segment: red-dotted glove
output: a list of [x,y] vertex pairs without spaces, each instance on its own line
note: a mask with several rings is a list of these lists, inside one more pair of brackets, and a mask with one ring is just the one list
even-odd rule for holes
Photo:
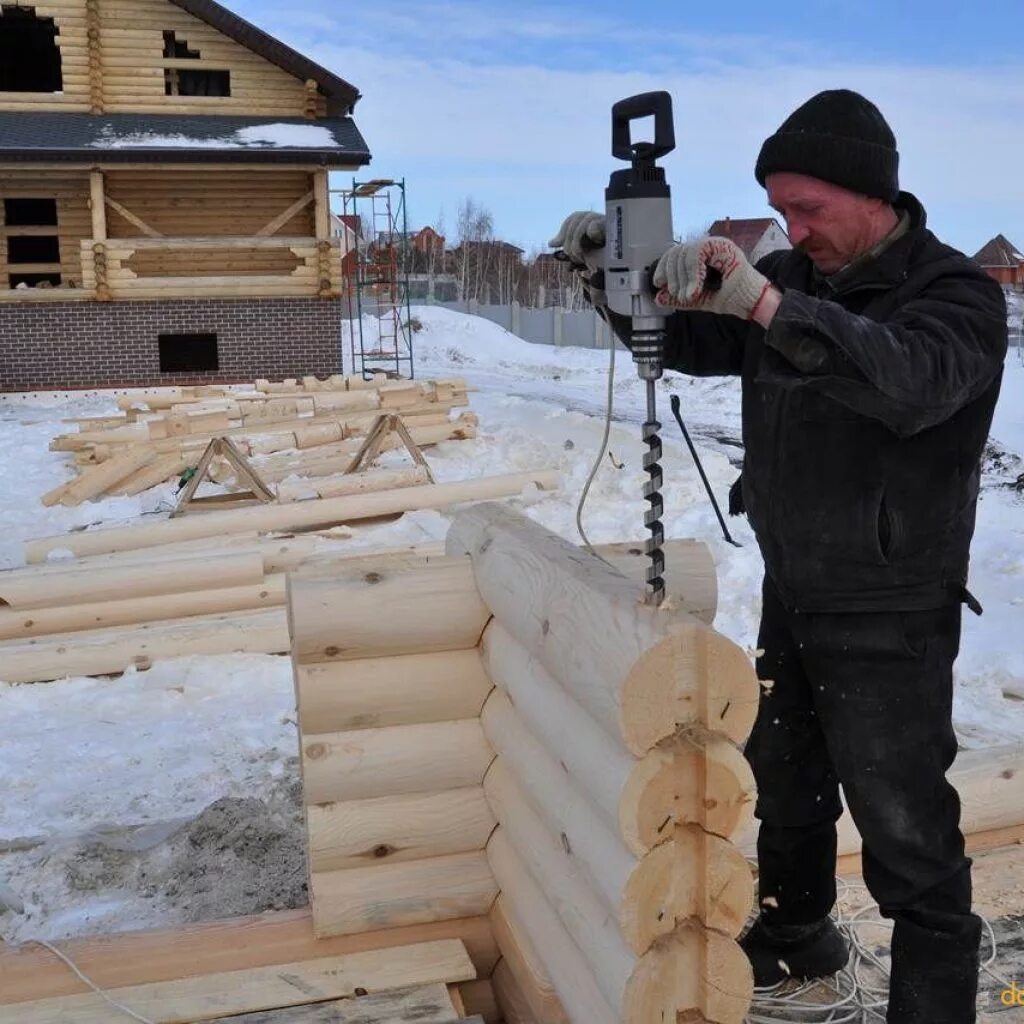
[[696,241],[673,246],[660,258],[652,278],[654,284],[659,290],[657,300],[660,304],[675,306],[682,309],[704,311],[750,319],[756,306],[770,287],[770,281],[750,264],[741,249],[726,238],[711,236]]

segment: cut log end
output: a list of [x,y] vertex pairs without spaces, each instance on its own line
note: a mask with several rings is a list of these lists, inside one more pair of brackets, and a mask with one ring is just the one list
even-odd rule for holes
[[686,927],[667,937],[641,958],[626,987],[622,1017],[624,1024],[649,1024],[653,1021],[663,1022],[694,1019],[713,1024],[741,1024],[750,1006],[753,995],[753,977],[749,962],[736,941],[716,932],[696,927]]
[[641,757],[661,741],[674,734],[679,727],[696,726],[725,735],[735,742],[741,742],[749,735],[756,717],[760,688],[749,659],[739,646],[695,620],[677,627],[663,640],[643,654],[633,666],[623,686],[620,719],[623,740],[634,755]]
[[639,762],[627,782],[619,802],[619,825],[624,842],[636,856],[641,857],[650,849],[671,839],[675,825],[694,824],[714,834],[729,839],[744,830],[752,819],[756,793],[752,772],[742,752],[725,738],[708,735],[701,743],[689,737],[682,737],[654,750]]

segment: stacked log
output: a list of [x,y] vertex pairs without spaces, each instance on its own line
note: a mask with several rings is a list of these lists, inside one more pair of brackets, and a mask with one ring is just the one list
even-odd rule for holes
[[[317,554],[312,538],[260,537],[270,532],[325,527],[422,508],[441,508],[483,498],[516,495],[528,487],[556,488],[557,473],[542,471],[450,483],[409,486],[326,498],[228,510],[140,525],[44,538],[26,543],[27,568],[0,572],[0,678],[8,682],[39,682],[68,676],[119,673],[132,666],[146,668],[156,659],[186,654],[247,653],[287,654],[290,647],[285,611],[285,572],[304,564],[332,563],[353,556],[336,548]],[[59,562],[46,561],[56,550],[75,558]]]
[[333,566],[291,576],[289,606],[309,836],[312,906],[318,934],[340,934],[397,922],[441,920],[487,907],[502,957],[491,980],[507,1015],[547,1022],[659,1022],[687,1016],[725,1024],[742,1021],[753,991],[749,965],[735,939],[751,908],[754,890],[748,864],[731,842],[753,813],[753,781],[736,744],[748,735],[756,710],[758,687],[748,657],[707,625],[714,613],[706,550],[692,543],[673,553],[678,580],[692,567],[696,596],[655,609],[642,605],[642,585],[615,565],[640,567],[634,547],[593,557],[496,505],[480,505],[456,515],[444,557],[339,574]]
[[[321,475],[306,472],[306,464],[315,465],[322,460],[303,458],[331,447],[332,467],[321,472],[343,472],[379,414],[400,414],[419,445],[455,438],[475,436],[475,420],[467,415],[450,424],[451,411],[468,403],[467,388],[462,380],[392,381],[380,375],[369,381],[337,375],[321,382],[314,378],[274,383],[259,380],[251,391],[216,388],[170,389],[124,396],[117,400],[123,415],[72,420],[79,430],[54,438],[50,450],[72,453],[79,475],[42,496],[43,505],[77,505],[83,501],[113,495],[138,493],[147,487],[178,477],[186,467],[195,465],[212,437],[229,437],[245,455],[258,459],[286,452],[294,455],[283,463],[288,474]],[[222,465],[214,479],[227,483],[232,474]]]
[[[482,731],[497,755],[482,784],[498,826],[487,844],[487,858],[502,896],[495,928],[508,968],[537,1020],[653,1022],[691,1017],[724,1024],[743,1021],[753,991],[749,964],[735,940],[753,904],[750,867],[731,841],[750,820],[754,781],[736,744],[746,738],[756,712],[758,686],[748,657],[704,622],[675,606],[643,606],[641,587],[542,528],[495,506],[481,505],[456,515],[448,540],[449,554],[468,551],[480,594],[493,616],[480,641],[483,662],[494,688],[481,713]],[[550,1011],[553,990],[561,1008]]]
[[389,562],[366,560],[353,570],[294,573],[289,582],[289,612],[309,839],[310,889],[316,935],[329,936],[486,914],[497,893],[483,848],[495,824],[483,792],[483,778],[493,757],[478,716],[490,689],[476,646],[489,614],[479,598],[468,559],[442,557]]

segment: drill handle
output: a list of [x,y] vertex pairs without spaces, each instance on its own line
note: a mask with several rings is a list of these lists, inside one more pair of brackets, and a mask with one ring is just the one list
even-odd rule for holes
[[[650,163],[675,149],[674,127],[671,95],[665,91],[655,91],[629,97],[615,103],[612,108],[612,154],[615,158],[636,163]],[[631,122],[637,119],[654,116],[655,141],[632,143],[631,138]]]

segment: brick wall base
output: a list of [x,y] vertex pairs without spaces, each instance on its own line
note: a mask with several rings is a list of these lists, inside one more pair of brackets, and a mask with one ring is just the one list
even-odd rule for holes
[[[312,374],[323,376],[341,371],[340,301],[315,298],[247,298],[243,299],[179,299],[150,301],[19,303],[0,303],[0,391],[52,390],[252,381],[255,377],[280,378]],[[217,333],[219,371],[199,373],[160,373],[158,333]]]

